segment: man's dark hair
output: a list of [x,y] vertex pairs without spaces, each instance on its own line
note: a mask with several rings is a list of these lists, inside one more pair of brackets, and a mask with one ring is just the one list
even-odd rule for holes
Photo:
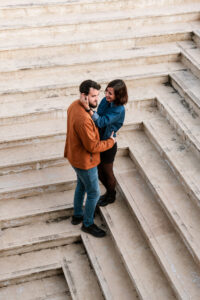
[[125,105],[128,101],[128,94],[126,85],[123,80],[119,79],[117,79],[108,83],[108,84],[106,88],[107,91],[107,88],[112,87],[114,90],[115,97],[114,104],[117,105]]
[[90,80],[86,80],[84,81],[80,84],[79,89],[80,93],[85,93],[83,94],[88,95],[90,90],[90,88],[95,88],[93,89],[99,90],[101,89],[101,85],[94,81]]

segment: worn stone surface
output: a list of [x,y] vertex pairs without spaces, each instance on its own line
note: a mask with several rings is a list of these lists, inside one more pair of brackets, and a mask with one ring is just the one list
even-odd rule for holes
[[[0,300],[23,300],[106,299],[110,300],[133,299],[154,300],[167,299],[198,300],[200,292],[200,147],[200,0],[188,0],[137,1],[123,0],[77,0],[73,1],[37,0],[5,0],[0,5],[0,216]],[[123,78],[128,86],[129,102],[126,107],[126,119],[117,139],[119,149],[114,165],[117,182],[117,202],[98,210],[94,221],[108,231],[108,236],[99,240],[80,231],[81,224],[74,227],[70,222],[73,211],[73,197],[76,179],[73,169],[63,157],[66,129],[66,111],[71,102],[79,97],[78,85],[87,78],[91,78],[101,83],[102,87],[100,98],[104,96],[103,92],[109,80]]]

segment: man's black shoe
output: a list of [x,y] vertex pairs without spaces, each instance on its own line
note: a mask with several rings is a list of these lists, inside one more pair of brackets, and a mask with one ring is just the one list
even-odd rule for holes
[[81,223],[83,220],[83,216],[72,216],[72,218],[71,222],[73,225],[77,225]]
[[106,232],[100,228],[95,224],[93,222],[93,224],[88,227],[87,227],[83,225],[82,225],[81,229],[83,229],[81,230],[92,235],[96,237],[104,237],[106,234]]
[[105,206],[114,202],[116,198],[116,191],[111,191],[113,192],[107,193],[107,195],[104,200],[98,202],[98,206],[104,207]]

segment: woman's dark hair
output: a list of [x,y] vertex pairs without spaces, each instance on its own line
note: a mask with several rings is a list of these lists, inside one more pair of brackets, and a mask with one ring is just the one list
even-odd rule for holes
[[86,80],[84,81],[80,84],[79,89],[80,93],[85,93],[83,94],[88,95],[90,90],[90,88],[95,88],[93,89],[99,90],[101,89],[101,85],[94,81],[90,80]]
[[126,85],[123,80],[119,79],[117,79],[108,83],[108,84],[106,88],[107,91],[107,88],[112,87],[114,90],[115,99],[114,102],[115,105],[125,105],[128,101],[128,96],[127,89]]

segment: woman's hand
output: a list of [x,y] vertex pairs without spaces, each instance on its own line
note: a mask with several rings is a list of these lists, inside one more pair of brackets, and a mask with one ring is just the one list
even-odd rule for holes
[[114,131],[113,131],[110,137],[112,140],[113,138],[114,143],[116,143],[116,137],[114,137]]
[[80,100],[80,102],[85,109],[89,109],[90,107],[89,108],[89,103],[88,96],[87,96],[83,93],[81,93]]

